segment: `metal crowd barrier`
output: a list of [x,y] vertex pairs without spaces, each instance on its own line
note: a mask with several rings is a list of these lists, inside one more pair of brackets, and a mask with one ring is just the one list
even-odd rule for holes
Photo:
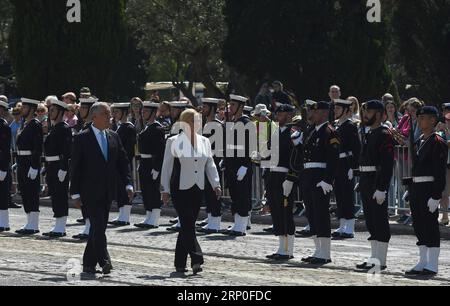
[[[388,197],[388,206],[391,215],[395,215],[407,213],[410,209],[408,204],[404,199],[404,195],[408,188],[403,183],[404,179],[411,177],[411,168],[412,170],[409,148],[405,146],[395,146],[395,156],[394,173],[390,187]],[[263,171],[258,164],[253,164],[252,191],[252,202],[255,209],[262,206],[265,202],[265,192],[263,175]],[[141,191],[141,187],[139,179],[138,167],[139,163],[139,156],[132,161],[132,173],[134,189],[137,195],[133,203],[138,203],[142,202]],[[362,206],[361,198],[359,192],[355,192],[356,216],[361,216],[364,212]],[[13,166],[12,177],[12,183],[18,191],[17,168]],[[229,189],[223,188],[223,200],[230,200]],[[46,185],[44,173],[41,171],[40,178],[43,191]],[[301,203],[300,195],[300,191],[297,187],[296,194],[296,204]],[[219,171],[221,179],[222,186],[226,186],[223,172]],[[12,164],[15,165],[17,160],[16,154],[12,153]],[[304,210],[297,215],[304,215]],[[44,163],[41,168],[44,169]],[[356,178],[356,183],[358,182],[358,178]]]

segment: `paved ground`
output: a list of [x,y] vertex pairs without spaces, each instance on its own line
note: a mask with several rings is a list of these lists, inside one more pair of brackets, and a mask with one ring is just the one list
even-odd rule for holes
[[[0,234],[0,285],[149,285],[238,286],[285,285],[290,286],[309,285],[450,285],[450,241],[443,241],[441,260],[441,270],[438,278],[427,281],[410,279],[403,277],[403,271],[415,264],[417,253],[415,245],[415,237],[408,235],[394,236],[388,259],[389,270],[374,278],[353,270],[354,265],[367,256],[369,251],[366,233],[358,233],[355,239],[350,241],[333,241],[332,246],[333,263],[323,268],[315,269],[301,263],[301,257],[312,254],[313,242],[309,239],[296,239],[296,258],[289,263],[275,264],[265,261],[265,255],[273,253],[278,245],[276,237],[262,233],[263,225],[254,225],[247,237],[233,239],[222,235],[200,236],[199,240],[205,254],[205,271],[199,276],[188,275],[184,277],[173,273],[174,248],[177,234],[168,233],[163,225],[159,230],[143,231],[130,227],[108,230],[109,248],[115,269],[110,276],[87,279],[82,276],[80,281],[77,274],[74,279],[69,272],[78,270],[72,266],[80,262],[85,245],[69,238],[60,240],[49,240],[39,235],[23,239],[11,233]],[[41,215],[41,232],[52,228],[52,214],[49,208],[43,207]],[[75,219],[80,216],[78,211],[71,209],[68,230],[68,236],[76,235],[82,227],[75,224]],[[11,210],[11,223],[14,231],[24,223],[24,214],[22,210]],[[132,215],[132,221],[137,222],[143,218],[139,215]],[[168,218],[163,218],[162,224],[167,226]],[[230,224],[224,223],[224,227]]]

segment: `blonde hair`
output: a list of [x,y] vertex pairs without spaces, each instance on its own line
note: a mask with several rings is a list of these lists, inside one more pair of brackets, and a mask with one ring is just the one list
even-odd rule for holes
[[180,122],[183,122],[187,124],[191,124],[194,123],[195,117],[196,116],[200,115],[199,114],[196,110],[192,109],[188,109],[184,111],[183,111],[180,116]]
[[[354,114],[359,114],[360,110],[359,101],[356,97],[352,96],[351,96],[347,98],[347,100],[352,102],[351,108],[351,109]],[[354,106],[354,109],[352,109],[353,108]]]

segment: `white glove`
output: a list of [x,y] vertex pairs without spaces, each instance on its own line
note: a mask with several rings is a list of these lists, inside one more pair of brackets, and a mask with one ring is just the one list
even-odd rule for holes
[[294,145],[294,146],[298,146],[299,144],[303,143],[303,134],[299,131],[297,131],[293,133],[291,137],[292,141]]
[[30,167],[27,177],[31,179],[31,180],[35,180],[37,176],[38,172],[39,171]]
[[283,194],[285,198],[289,197],[292,191],[294,183],[290,181],[286,180],[283,184],[282,186],[283,188]]
[[237,173],[237,179],[238,181],[242,181],[246,175],[248,170],[249,169],[243,166],[241,167],[240,167]]
[[0,171],[0,182],[3,182],[5,180],[7,173],[7,172]]
[[261,160],[261,156],[259,152],[255,151],[253,153],[252,151],[250,158],[255,161],[259,161]]
[[222,159],[219,163],[219,169],[222,171],[226,170],[225,169],[224,160]]
[[65,179],[67,174],[67,171],[59,170],[58,173],[58,178],[61,183],[64,182]]
[[440,204],[440,200],[435,200],[431,198],[430,198],[427,205],[431,214],[435,213],[437,209],[438,209]]
[[402,199],[403,201],[407,201],[405,200],[407,199],[409,195],[409,191],[406,191],[403,196]]
[[158,176],[159,176],[159,172],[153,169],[152,168],[151,175],[152,173],[152,178],[153,180],[157,180]]
[[383,205],[384,201],[385,203],[386,197],[387,192],[383,192],[378,190],[377,189],[373,196],[373,200],[374,198],[379,205]]
[[354,176],[353,169],[350,169],[348,173],[348,176],[349,180],[353,180]]
[[315,186],[318,187],[322,188],[323,191],[325,195],[326,195],[332,191],[333,189],[332,185],[325,183],[327,182],[322,181]]

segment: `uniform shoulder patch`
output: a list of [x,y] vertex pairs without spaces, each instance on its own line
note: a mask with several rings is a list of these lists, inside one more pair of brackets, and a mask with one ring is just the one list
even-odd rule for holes
[[330,145],[340,145],[340,142],[338,138],[336,137],[332,137],[330,140]]

